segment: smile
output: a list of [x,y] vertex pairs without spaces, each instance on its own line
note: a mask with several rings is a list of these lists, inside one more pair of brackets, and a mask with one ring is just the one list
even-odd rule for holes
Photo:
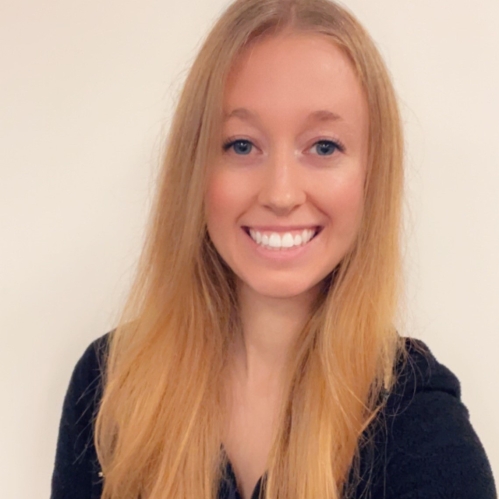
[[259,245],[265,248],[276,250],[285,250],[287,249],[305,245],[313,239],[320,231],[322,227],[316,227],[308,229],[290,231],[281,233],[269,231],[261,232],[246,226],[244,229],[251,238]]

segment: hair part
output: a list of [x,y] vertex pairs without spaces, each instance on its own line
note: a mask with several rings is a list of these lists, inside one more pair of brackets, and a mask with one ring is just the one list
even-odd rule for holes
[[270,499],[336,499],[349,496],[358,482],[359,454],[373,433],[381,430],[376,423],[386,393],[394,383],[394,365],[404,346],[394,326],[400,287],[400,253],[399,242],[403,177],[403,137],[395,93],[382,59],[368,33],[346,9],[329,0],[238,0],[228,7],[209,33],[187,77],[171,125],[146,238],[135,279],[116,330],[110,336],[109,354],[106,360],[104,392],[96,422],[95,444],[105,478],[102,499],[160,499],[201,497],[215,499],[227,458],[221,447],[222,430],[227,420],[227,396],[224,389],[228,351],[234,334],[240,330],[234,276],[209,239],[204,214],[206,169],[220,148],[223,96],[228,74],[242,51],[265,37],[305,33],[325,35],[348,55],[367,98],[369,110],[369,151],[364,216],[353,248],[328,278],[307,323],[298,337],[287,373],[286,395],[281,409],[278,429],[267,461],[266,497]]

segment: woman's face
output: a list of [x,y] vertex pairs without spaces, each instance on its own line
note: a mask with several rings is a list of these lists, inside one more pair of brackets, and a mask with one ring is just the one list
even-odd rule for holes
[[218,252],[240,280],[240,284],[264,296],[285,298],[314,292],[319,284],[340,262],[354,242],[363,212],[363,188],[366,171],[368,140],[368,109],[366,99],[348,57],[323,34],[300,34],[268,38],[258,42],[243,52],[232,69],[224,95],[225,118],[218,159],[209,168],[205,203],[208,232]]

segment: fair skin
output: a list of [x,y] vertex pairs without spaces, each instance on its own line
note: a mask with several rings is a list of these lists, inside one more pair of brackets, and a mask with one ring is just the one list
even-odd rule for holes
[[289,352],[306,319],[324,278],[336,267],[355,241],[363,211],[363,189],[366,171],[368,134],[368,109],[366,99],[347,56],[323,34],[287,34],[261,40],[243,52],[232,69],[224,96],[225,119],[220,156],[210,167],[205,201],[208,231],[217,250],[237,276],[243,334],[235,340],[233,347],[230,387],[233,398],[229,423],[223,443],[234,469],[243,498],[249,499],[257,481],[265,470],[283,385],[283,373]]

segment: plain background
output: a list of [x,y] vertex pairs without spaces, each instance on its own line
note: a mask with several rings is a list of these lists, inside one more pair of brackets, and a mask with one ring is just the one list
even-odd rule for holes
[[[0,479],[3,497],[18,499],[48,498],[62,402],[73,367],[89,342],[114,326],[118,309],[123,301],[138,254],[160,149],[172,108],[187,71],[206,32],[227,2],[220,0],[44,0],[0,0],[0,321],[1,325],[0,378],[2,385],[0,430]],[[471,420],[486,449],[497,480],[499,476],[498,330],[499,316],[499,56],[499,0],[359,0],[345,1],[374,37],[392,73],[401,104],[407,139],[407,312],[402,333],[424,339],[440,361],[458,375]]]

